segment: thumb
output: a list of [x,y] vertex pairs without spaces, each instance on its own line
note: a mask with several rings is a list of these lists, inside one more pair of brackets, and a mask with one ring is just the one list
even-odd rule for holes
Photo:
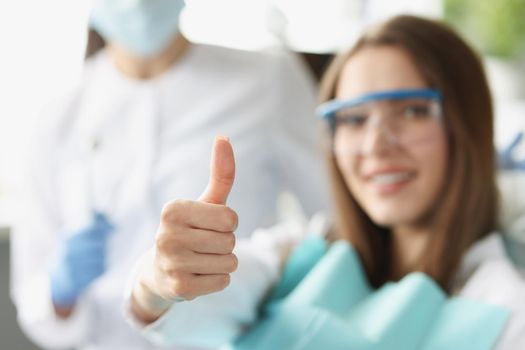
[[233,185],[235,174],[235,162],[233,150],[228,137],[221,136],[217,136],[214,142],[210,167],[210,178],[206,189],[199,199],[201,201],[216,204],[226,204],[227,197],[230,192]]

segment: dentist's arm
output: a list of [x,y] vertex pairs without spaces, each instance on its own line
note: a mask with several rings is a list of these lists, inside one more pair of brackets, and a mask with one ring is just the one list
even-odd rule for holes
[[133,287],[131,302],[131,313],[144,324],[152,323],[168,310],[174,302],[181,299],[190,300],[200,296],[223,290],[230,284],[230,274],[237,269],[237,258],[232,252],[235,245],[235,237],[233,233],[237,226],[237,213],[225,205],[234,181],[235,165],[233,150],[227,138],[217,137],[215,142],[212,154],[210,179],[207,188],[198,201],[178,200],[168,203],[163,210],[151,259],[144,259],[137,279]]

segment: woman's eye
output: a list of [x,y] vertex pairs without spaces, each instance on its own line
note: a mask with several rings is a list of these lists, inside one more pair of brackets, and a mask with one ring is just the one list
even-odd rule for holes
[[368,117],[364,114],[339,114],[341,115],[336,115],[336,125],[339,126],[344,126],[342,125],[353,127],[357,127],[355,128],[362,126],[366,123]]
[[429,106],[418,105],[414,105],[412,106],[408,106],[404,108],[403,115],[407,118],[414,119],[421,118],[425,118],[430,116],[430,110]]

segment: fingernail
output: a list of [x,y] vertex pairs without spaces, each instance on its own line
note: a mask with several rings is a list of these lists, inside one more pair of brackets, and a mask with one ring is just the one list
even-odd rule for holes
[[222,140],[223,141],[229,142],[230,140],[231,139],[227,136],[221,135],[217,135],[215,138],[216,141]]

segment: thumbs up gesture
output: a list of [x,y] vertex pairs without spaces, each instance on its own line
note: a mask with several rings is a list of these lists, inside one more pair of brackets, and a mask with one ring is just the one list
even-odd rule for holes
[[177,200],[170,202],[163,207],[155,244],[148,257],[141,259],[139,277],[136,281],[132,294],[131,308],[133,313],[146,324],[152,322],[165,312],[175,300],[191,300],[199,296],[223,290],[230,283],[230,274],[237,269],[237,258],[232,252],[235,245],[234,232],[238,223],[237,213],[225,205],[233,184],[235,175],[235,163],[233,149],[227,137],[216,137],[213,147],[209,182],[207,188],[197,201],[185,200]]

